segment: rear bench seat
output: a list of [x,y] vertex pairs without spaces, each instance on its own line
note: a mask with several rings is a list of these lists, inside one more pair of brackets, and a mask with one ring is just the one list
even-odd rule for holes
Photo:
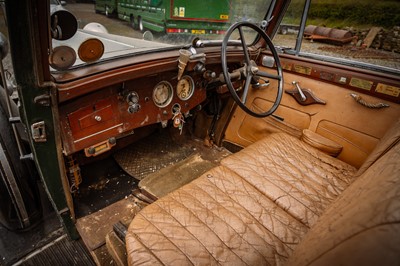
[[279,264],[304,265],[313,264],[317,265],[364,264],[375,265],[385,263],[400,265],[400,145],[400,119],[359,170],[321,152],[286,134],[274,134],[223,160],[220,166],[209,171],[196,180],[149,205],[136,215],[129,227],[126,240],[129,265],[211,265],[215,264],[234,265],[274,265]]

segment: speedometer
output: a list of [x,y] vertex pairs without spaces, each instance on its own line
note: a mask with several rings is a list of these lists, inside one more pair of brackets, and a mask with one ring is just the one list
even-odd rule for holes
[[193,94],[194,90],[194,83],[193,79],[189,76],[185,75],[179,80],[177,86],[176,91],[178,98],[184,101],[188,100]]
[[173,90],[172,86],[169,82],[165,81],[161,81],[154,87],[152,96],[154,104],[159,107],[165,107],[171,103],[173,96]]

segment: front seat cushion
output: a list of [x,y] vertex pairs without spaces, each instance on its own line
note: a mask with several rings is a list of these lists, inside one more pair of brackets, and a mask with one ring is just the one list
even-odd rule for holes
[[309,228],[326,207],[351,181],[356,169],[308,146],[297,139],[285,134],[275,134],[250,146],[238,153],[222,161],[222,165],[209,171],[197,179],[146,207],[136,215],[129,227],[126,240],[129,265],[149,264],[180,265],[194,264],[207,265],[219,264],[232,265],[257,265],[280,264],[286,261]]

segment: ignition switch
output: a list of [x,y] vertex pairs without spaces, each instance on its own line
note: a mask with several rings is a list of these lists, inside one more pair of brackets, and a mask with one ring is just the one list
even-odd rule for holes
[[129,105],[128,109],[127,110],[130,114],[135,113],[139,111],[141,107],[139,103],[139,97],[137,93],[133,91],[131,92],[129,92],[126,97],[126,100]]

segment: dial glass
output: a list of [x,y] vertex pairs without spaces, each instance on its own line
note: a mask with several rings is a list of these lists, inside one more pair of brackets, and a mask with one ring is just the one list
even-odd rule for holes
[[161,81],[154,87],[153,92],[153,96],[152,94],[154,104],[159,107],[164,107],[168,105],[169,105],[172,100],[173,94],[173,90],[172,86],[169,82],[165,81]]
[[194,83],[193,79],[189,76],[185,75],[179,80],[177,86],[176,91],[178,98],[185,101],[186,100],[191,99],[189,98],[193,95],[194,89]]

